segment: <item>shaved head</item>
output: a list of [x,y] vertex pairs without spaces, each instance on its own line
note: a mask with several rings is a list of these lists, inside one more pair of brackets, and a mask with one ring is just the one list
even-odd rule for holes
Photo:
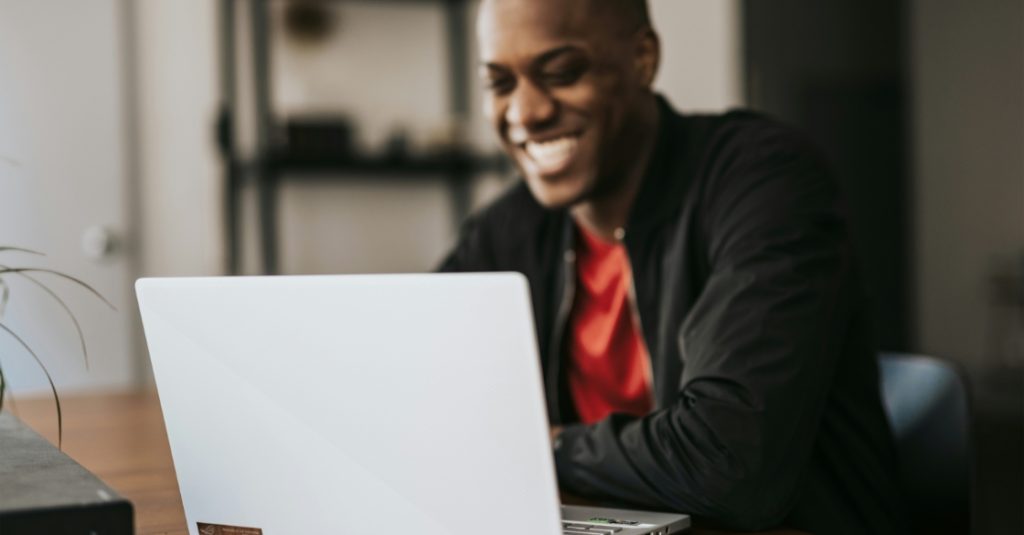
[[635,31],[651,26],[650,21],[647,0],[588,0],[598,9],[604,9],[620,20],[627,31]]
[[[576,4],[575,8],[610,23],[612,27],[624,32],[634,32],[651,26],[647,0],[546,0],[557,3]],[[508,2],[515,2],[515,0],[484,0],[482,4],[492,4]]]

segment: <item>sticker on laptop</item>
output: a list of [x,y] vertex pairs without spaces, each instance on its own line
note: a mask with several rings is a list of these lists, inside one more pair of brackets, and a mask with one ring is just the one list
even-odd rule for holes
[[245,527],[197,522],[198,530],[200,535],[263,535],[262,529],[259,528]]

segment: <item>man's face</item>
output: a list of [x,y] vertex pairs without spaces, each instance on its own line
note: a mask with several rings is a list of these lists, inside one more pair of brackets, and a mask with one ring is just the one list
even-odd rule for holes
[[564,208],[581,201],[598,190],[612,189],[629,167],[628,156],[634,148],[629,139],[628,123],[639,96],[646,93],[652,75],[638,68],[636,40],[617,25],[615,19],[592,5],[592,0],[486,0],[481,8],[478,27],[485,95],[485,112],[509,155],[515,160],[536,200],[548,208]]

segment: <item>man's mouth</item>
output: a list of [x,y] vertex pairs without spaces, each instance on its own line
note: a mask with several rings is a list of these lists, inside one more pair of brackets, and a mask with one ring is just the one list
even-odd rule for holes
[[560,173],[570,166],[576,154],[579,143],[579,134],[572,134],[541,141],[527,141],[520,146],[535,166],[538,173],[542,175],[552,175]]

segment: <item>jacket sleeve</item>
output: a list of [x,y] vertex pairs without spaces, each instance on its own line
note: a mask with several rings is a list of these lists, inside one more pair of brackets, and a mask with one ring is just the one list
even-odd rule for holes
[[671,509],[710,519],[732,529],[760,529],[780,524],[794,504],[797,485],[807,470],[811,451],[842,348],[846,327],[859,291],[851,269],[846,226],[835,187],[817,156],[805,149],[783,150],[769,147],[730,166],[701,193],[704,233],[711,272],[699,297],[676,332],[684,369],[675,402],[640,419],[617,414],[596,424],[567,426],[555,448],[560,485],[579,494],[617,499],[643,506]]

